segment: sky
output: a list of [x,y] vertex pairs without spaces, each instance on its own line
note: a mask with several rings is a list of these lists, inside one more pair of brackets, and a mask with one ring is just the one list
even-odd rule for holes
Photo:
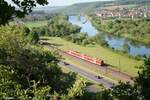
[[[48,0],[49,3],[48,6],[62,6],[71,5],[77,3],[89,2],[100,1],[112,1],[110,0]],[[7,1],[10,3],[11,3],[11,0],[4,0]]]
[[49,1],[49,5],[55,6],[59,6],[70,5],[77,3],[88,2],[101,1],[111,1],[109,0],[47,0]]

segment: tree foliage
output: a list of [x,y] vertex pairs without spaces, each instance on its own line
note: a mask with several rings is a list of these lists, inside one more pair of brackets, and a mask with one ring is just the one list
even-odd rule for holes
[[97,34],[91,38],[92,41],[97,43],[98,44],[102,46],[107,47],[109,46],[106,40],[105,40],[103,35],[99,33]]
[[140,72],[139,70],[138,76],[134,78],[134,84],[130,84],[128,81],[127,83],[119,82],[119,84],[113,87],[113,89],[107,94],[114,96],[112,97],[120,100],[149,100],[150,94],[150,84],[149,86],[150,82],[150,57],[146,57],[148,58],[145,58],[143,66],[141,66],[142,70]]
[[0,25],[4,25],[11,19],[13,19],[13,17],[20,17],[18,18],[24,17],[24,16],[32,11],[32,8],[36,6],[36,4],[43,5],[44,5],[48,4],[47,0],[9,0],[14,4],[10,4],[10,1],[8,4],[8,1],[2,0],[0,2]]
[[95,16],[93,16],[91,15],[93,25],[98,29],[98,30],[103,31],[112,35],[125,37],[135,41],[142,42],[146,44],[149,44],[150,43],[149,39],[150,41],[150,23],[149,19],[133,19],[135,20],[129,19],[102,19]]
[[80,32],[80,27],[76,26],[77,25],[72,25],[72,24],[68,22],[68,20],[67,16],[61,15],[56,15],[54,16],[49,20],[47,25],[42,27],[33,28],[34,32],[35,32],[42,36],[43,35],[51,36],[62,37],[72,34],[76,34],[76,33]]
[[138,73],[138,77],[135,78],[135,82],[137,83],[135,83],[138,87],[140,93],[144,98],[145,100],[149,100],[150,94],[150,57],[148,57],[144,60],[144,64],[142,67],[141,65],[142,71]]
[[81,45],[85,46],[91,43],[90,42],[88,35],[84,33],[76,33],[78,34],[73,34],[63,37],[68,41],[70,41],[79,45]]
[[40,99],[38,100],[53,99],[53,96],[54,97],[62,99],[65,98],[69,98],[74,99],[81,96],[84,91],[84,88],[85,84],[83,79],[78,76],[74,73],[70,72],[71,73],[63,73],[61,69],[59,68],[57,64],[60,60],[61,59],[60,55],[56,52],[52,52],[46,51],[39,47],[31,45],[28,39],[23,33],[24,32],[20,27],[22,26],[6,26],[4,27],[0,27],[1,28],[0,33],[1,33],[0,38],[0,87],[0,98],[3,99],[21,99],[26,100],[31,99],[35,100]]

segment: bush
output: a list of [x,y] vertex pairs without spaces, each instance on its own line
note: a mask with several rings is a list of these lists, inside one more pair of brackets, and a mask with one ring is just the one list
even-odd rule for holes
[[87,34],[83,33],[78,33],[76,34],[72,34],[68,36],[64,37],[64,39],[67,39],[65,40],[70,41],[79,45],[81,45],[85,46],[91,43],[89,39],[87,38],[89,38]]

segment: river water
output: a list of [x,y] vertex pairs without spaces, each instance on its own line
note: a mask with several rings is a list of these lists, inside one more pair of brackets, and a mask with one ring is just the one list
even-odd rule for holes
[[134,43],[133,41],[123,38],[112,36],[108,34],[101,31],[95,30],[97,29],[93,26],[92,25],[90,21],[88,20],[83,16],[69,16],[69,20],[68,18],[69,22],[71,22],[73,24],[77,25],[81,27],[81,32],[87,33],[89,36],[93,36],[97,34],[97,33],[101,34],[103,39],[108,42],[109,47],[114,48],[116,50],[124,50],[123,45],[126,44],[128,45],[128,53],[133,56],[141,55],[140,56],[146,55],[150,55],[150,45],[148,46],[143,45],[145,44],[139,43]]

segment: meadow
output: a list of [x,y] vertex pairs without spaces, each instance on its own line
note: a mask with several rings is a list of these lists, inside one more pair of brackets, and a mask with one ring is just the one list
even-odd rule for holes
[[25,22],[25,25],[30,28],[36,27],[40,27],[46,25],[47,25],[48,20],[45,20],[41,21],[29,21]]

